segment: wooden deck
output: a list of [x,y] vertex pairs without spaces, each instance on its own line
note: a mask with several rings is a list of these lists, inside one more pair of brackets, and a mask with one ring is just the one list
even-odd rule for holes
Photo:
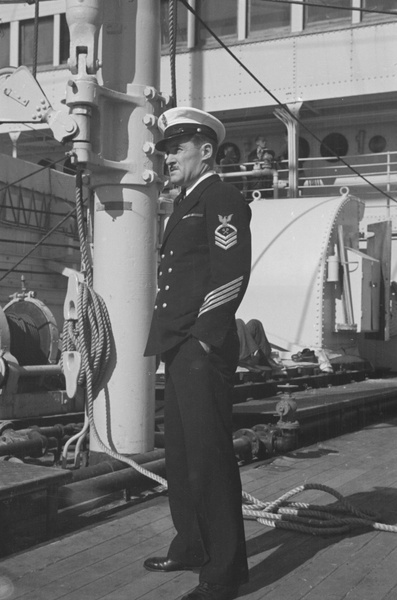
[[[129,506],[76,532],[62,535],[53,541],[7,557],[0,562],[0,599],[53,600],[60,598],[64,600],[176,600],[197,584],[197,574],[189,572],[170,574],[149,573],[143,569],[142,562],[147,556],[164,554],[173,535],[167,498],[160,495],[140,504]],[[250,569],[250,583],[241,588],[239,598],[249,600],[395,600],[397,596],[397,533],[361,529],[338,537],[318,537],[264,526],[254,521],[245,521]],[[392,524],[397,523],[397,418],[270,460],[242,468],[243,489],[261,500],[274,500],[299,485],[309,482],[325,484],[341,493],[357,507],[377,512],[379,521]],[[318,491],[310,491],[295,497],[297,501],[329,504],[334,501],[333,497]]]

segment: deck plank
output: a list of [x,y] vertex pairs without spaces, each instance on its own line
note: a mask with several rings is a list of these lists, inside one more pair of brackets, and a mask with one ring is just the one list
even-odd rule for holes
[[[164,574],[148,573],[141,564],[147,556],[166,553],[173,531],[167,497],[160,496],[137,506],[128,508],[106,521],[91,525],[77,532],[63,535],[51,542],[5,558],[0,563],[0,588],[11,581],[14,588],[13,600],[176,600],[197,584],[197,574],[190,572]],[[397,596],[397,534],[362,528],[353,531],[349,534],[331,537],[320,537],[264,526],[254,521],[245,521],[251,581],[241,588],[239,598],[246,600],[344,600],[394,600]],[[306,482],[318,482],[332,487],[359,508],[378,511],[385,522],[397,524],[397,468],[395,457],[397,442],[397,421],[390,421],[352,433],[261,463],[244,466],[241,471],[244,490],[265,501],[275,500],[284,493]],[[311,490],[291,499],[305,502],[334,503],[333,497],[321,491]]]
[[[116,519],[84,530],[84,535],[80,532],[59,538],[47,544],[35,548],[34,552],[24,552],[24,566],[27,573],[34,571],[38,568],[43,569],[55,564],[59,566],[60,561],[73,557],[85,551],[91,553],[93,548],[110,540],[118,540],[122,534],[128,534],[128,532],[135,532],[137,528],[147,525],[151,527],[161,527],[161,519],[166,518],[166,526],[170,527],[168,506],[163,499],[159,506],[156,502],[142,510],[133,512],[127,521]],[[21,574],[20,553],[7,558],[7,568],[11,573]]]

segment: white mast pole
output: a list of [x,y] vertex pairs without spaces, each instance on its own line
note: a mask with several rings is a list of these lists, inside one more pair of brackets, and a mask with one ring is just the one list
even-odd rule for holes
[[[71,61],[76,44],[82,47],[82,40],[72,38],[73,23],[85,18],[88,30],[93,27],[97,8],[103,10],[101,74],[103,82],[91,95],[95,96],[90,119],[90,147],[81,149],[75,144],[82,157],[87,153],[87,168],[91,173],[91,186],[95,194],[93,213],[94,241],[94,289],[105,301],[110,317],[114,342],[108,383],[94,401],[94,421],[101,440],[110,448],[124,455],[144,452],[153,449],[154,432],[155,360],[143,356],[155,296],[157,244],[157,207],[160,179],[157,174],[161,169],[160,157],[154,151],[157,130],[156,124],[162,101],[158,94],[160,66],[160,2],[156,0],[105,0],[67,0],[67,17],[71,35]],[[95,438],[90,436],[90,464],[103,459],[102,451]],[[80,88],[90,92],[90,85]]]

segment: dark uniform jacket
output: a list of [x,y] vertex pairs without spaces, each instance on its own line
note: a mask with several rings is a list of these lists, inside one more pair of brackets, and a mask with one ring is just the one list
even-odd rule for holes
[[249,278],[251,263],[251,238],[249,226],[251,215],[250,208],[240,193],[233,185],[221,182],[219,176],[215,174],[203,179],[174,210],[165,229],[161,250],[161,259],[158,275],[158,291],[145,356],[160,354],[171,349],[190,335],[212,346],[220,347],[229,329],[235,327],[234,315],[245,293]]

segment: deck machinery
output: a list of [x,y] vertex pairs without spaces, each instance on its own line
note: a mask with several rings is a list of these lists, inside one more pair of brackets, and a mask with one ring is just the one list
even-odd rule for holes
[[297,352],[303,348],[322,349],[331,357],[365,354],[366,337],[385,341],[390,336],[391,310],[390,281],[391,241],[390,224],[388,220],[362,225],[366,205],[350,194],[348,188],[342,188],[340,197],[299,198],[257,201],[252,204],[253,258],[250,286],[238,313],[244,319],[255,317],[262,321],[270,341],[284,353]]
[[37,298],[33,292],[24,291],[15,294],[13,299],[0,310],[0,421],[33,420],[47,416],[84,412],[84,395],[81,389],[72,399],[68,397],[65,390],[65,383],[60,364],[59,331],[55,318],[49,307]]

